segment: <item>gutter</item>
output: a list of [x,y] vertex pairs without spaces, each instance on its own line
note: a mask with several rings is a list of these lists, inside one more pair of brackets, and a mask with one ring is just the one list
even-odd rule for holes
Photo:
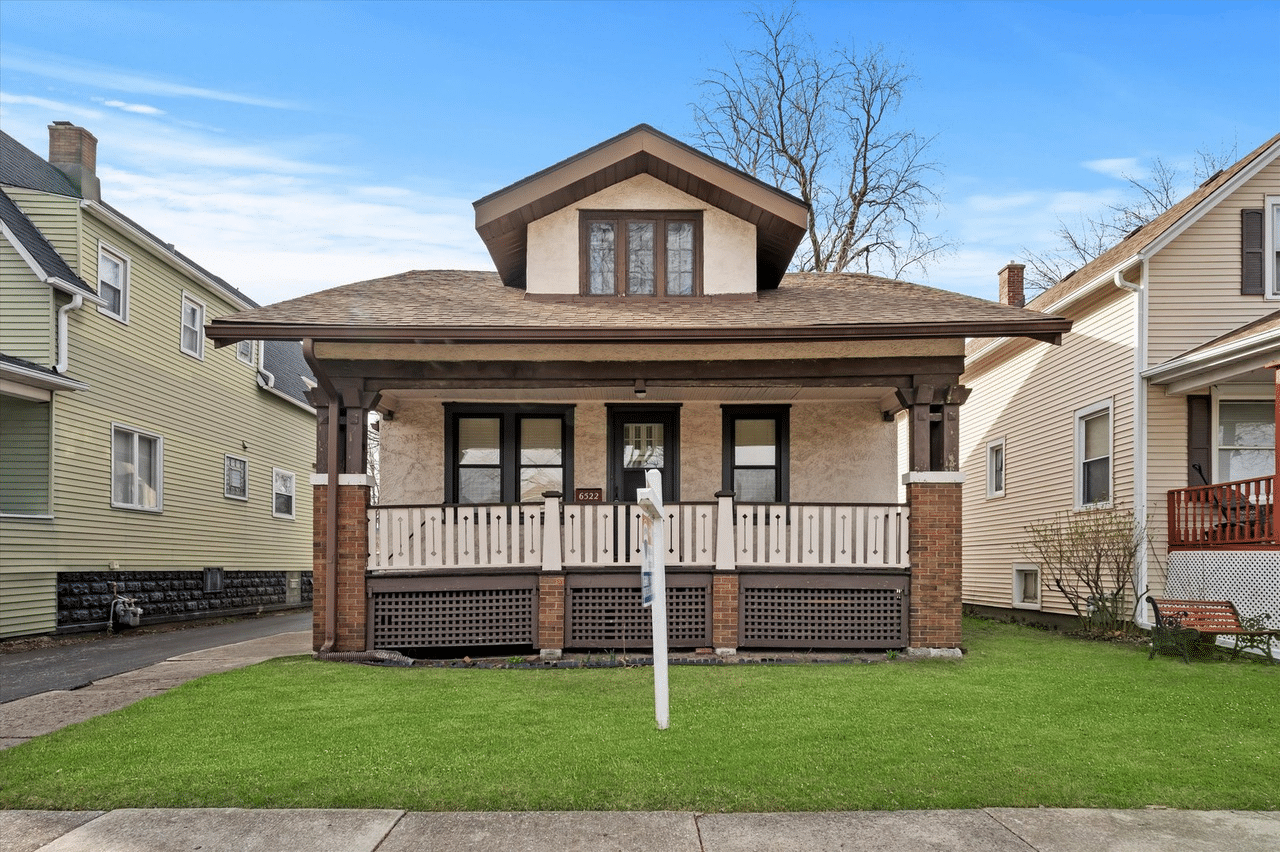
[[329,420],[328,424],[326,472],[326,527],[325,548],[326,570],[326,598],[324,618],[325,638],[319,653],[330,653],[336,641],[337,552],[338,486],[339,401],[336,389],[325,372],[321,368],[314,351],[314,341],[308,337],[302,341],[304,358],[310,366],[327,398]]

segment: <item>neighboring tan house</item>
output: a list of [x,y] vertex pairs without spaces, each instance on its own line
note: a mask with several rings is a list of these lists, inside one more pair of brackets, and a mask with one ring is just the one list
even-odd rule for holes
[[[1059,513],[1123,507],[1146,519],[1153,542],[1138,569],[1137,588],[1173,598],[1232,599],[1244,615],[1280,614],[1280,563],[1274,515],[1278,405],[1274,367],[1280,355],[1280,134],[1207,181],[1179,203],[1029,303],[1029,307],[1070,318],[1074,326],[1059,348],[1010,339],[971,342],[964,379],[973,392],[961,429],[964,488],[964,601],[978,607],[1069,614],[1066,601],[1019,546],[1027,541],[1026,526]],[[1022,304],[1022,265],[1011,264],[1000,272],[1001,301]],[[1150,624],[1149,607],[1138,610],[1139,624]]]
[[[641,607],[638,488],[648,470],[660,471],[665,506],[671,648],[956,648],[960,645],[958,420],[965,337],[1018,334],[1056,342],[1070,323],[1033,312],[907,283],[857,274],[785,274],[810,215],[803,202],[643,125],[475,202],[477,229],[495,261],[497,272],[415,271],[337,288],[212,321],[208,335],[222,345],[246,339],[300,340],[318,380],[315,645],[319,650],[533,648],[552,658],[565,649],[650,647],[649,616]],[[380,413],[380,504],[370,507],[365,458],[367,412]],[[901,504],[896,415],[905,408],[912,424],[905,504]]]
[[254,303],[101,200],[96,172],[96,139],[84,129],[59,121],[50,126],[49,162],[0,133],[0,637],[106,627],[113,590],[137,600],[143,622],[246,612],[304,603],[309,595],[311,550],[309,477],[313,467],[314,411],[305,400],[307,369],[297,344],[247,341],[223,352],[205,344],[204,323],[214,317],[254,307]]

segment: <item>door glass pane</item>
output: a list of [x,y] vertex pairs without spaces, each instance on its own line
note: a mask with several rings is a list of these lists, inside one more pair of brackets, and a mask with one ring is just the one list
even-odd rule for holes
[[623,426],[624,437],[623,456],[623,465],[627,468],[662,468],[664,456],[664,428],[662,423],[628,423]]
[[692,222],[669,222],[667,226],[666,243],[667,280],[666,287],[668,295],[692,295],[694,291],[694,227]]
[[588,273],[590,294],[604,295],[616,293],[616,264],[614,223],[610,222],[592,222],[589,226]]
[[628,224],[627,252],[628,258],[628,277],[627,290],[629,294],[644,295],[653,295],[655,290],[654,245],[654,222],[633,222]]
[[772,469],[735,469],[734,474],[734,490],[736,499],[743,502],[772,502],[777,499],[776,482],[776,472]]
[[458,463],[462,465],[496,465],[500,463],[500,419],[495,417],[465,417],[458,420]]
[[734,465],[739,466],[772,466],[776,464],[776,422],[772,419],[739,419],[734,422]]
[[562,442],[562,421],[558,418],[536,418],[528,417],[520,419],[520,464],[525,465],[559,465],[563,463]]

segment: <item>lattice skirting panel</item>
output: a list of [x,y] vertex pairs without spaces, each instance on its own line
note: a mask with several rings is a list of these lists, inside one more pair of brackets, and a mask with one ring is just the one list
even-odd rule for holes
[[370,580],[370,645],[376,649],[430,648],[531,645],[535,642],[538,601],[536,577],[409,578],[388,581]]
[[831,648],[853,649],[862,648],[906,648],[909,639],[908,618],[909,577],[905,576],[847,575],[743,575],[740,582],[740,647]]
[[[624,650],[652,648],[652,617],[649,609],[642,606],[640,579],[633,573],[622,575],[570,575],[566,577],[566,648]],[[710,645],[710,628],[711,580],[709,574],[677,574],[666,576],[667,593],[668,641],[670,648],[692,648]]]
[[1268,612],[1272,617],[1268,627],[1280,627],[1280,551],[1176,551],[1169,554],[1165,597],[1202,600],[1232,600],[1243,617],[1253,617]]

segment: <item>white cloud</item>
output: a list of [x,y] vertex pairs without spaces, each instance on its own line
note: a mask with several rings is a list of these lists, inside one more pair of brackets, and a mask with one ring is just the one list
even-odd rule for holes
[[162,110],[152,106],[140,104],[132,104],[117,100],[103,100],[102,103],[106,106],[121,110],[125,112],[147,115],[162,115],[166,113]]
[[298,110],[300,106],[291,102],[194,86],[105,65],[90,63],[64,56],[48,56],[17,48],[8,48],[2,65],[12,70],[101,89],[158,96],[210,100],[276,109]]
[[1146,170],[1137,158],[1131,157],[1124,158],[1107,158],[1087,161],[1082,164],[1088,170],[1119,180],[1125,180],[1131,177],[1140,179],[1146,175]]

